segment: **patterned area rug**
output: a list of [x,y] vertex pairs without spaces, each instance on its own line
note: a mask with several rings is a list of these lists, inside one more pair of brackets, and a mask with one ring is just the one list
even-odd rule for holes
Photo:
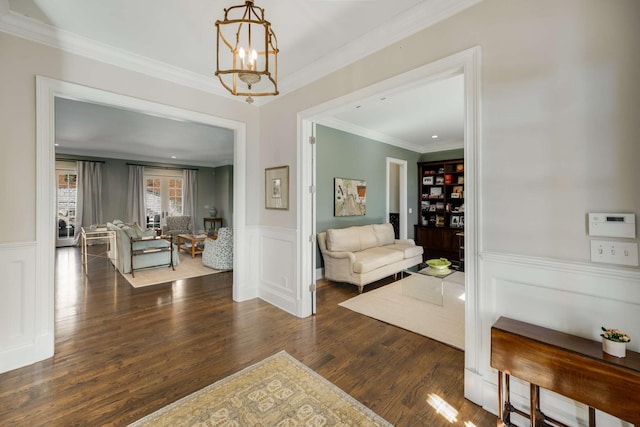
[[145,426],[252,426],[275,427],[322,426],[393,426],[343,391],[288,354],[283,351],[190,395],[130,425],[134,427]]
[[179,253],[180,260],[179,264],[175,267],[175,271],[170,268],[165,266],[135,271],[135,278],[130,274],[121,274],[131,285],[136,288],[174,281],[193,277],[197,277],[220,272],[224,270],[216,270],[203,265],[201,256],[197,256],[193,259],[189,254],[183,253]]

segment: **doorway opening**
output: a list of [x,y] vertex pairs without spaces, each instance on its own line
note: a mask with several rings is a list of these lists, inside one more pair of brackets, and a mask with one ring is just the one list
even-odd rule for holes
[[[54,355],[55,334],[54,329],[54,261],[55,239],[57,224],[55,212],[56,207],[54,193],[56,172],[55,161],[55,101],[57,97],[76,100],[164,117],[227,128],[234,132],[234,160],[233,181],[234,185],[233,212],[234,235],[234,251],[242,254],[245,250],[244,237],[246,225],[246,127],[244,123],[114,93],[36,75],[37,134],[36,139],[37,166],[36,219],[36,262],[38,266],[36,282],[40,284],[43,290],[37,297],[36,306],[42,307],[41,313],[43,320],[40,360]],[[239,272],[233,276],[233,299],[239,301],[247,298],[253,291],[245,287],[244,257],[234,256],[234,271]]]
[[[396,235],[395,239],[407,239],[408,210],[407,205],[407,161],[401,159],[387,158],[386,177],[387,188],[386,191],[386,217],[394,227]],[[395,223],[397,215],[397,224]]]
[[[312,136],[315,123],[322,123],[323,118],[330,116],[332,112],[342,109],[347,105],[354,106],[372,97],[379,97],[383,94],[461,74],[464,80],[464,159],[465,181],[465,234],[464,238],[465,258],[465,397],[477,403],[482,402],[482,377],[478,374],[480,367],[480,353],[481,321],[477,306],[478,284],[476,258],[480,244],[476,225],[479,221],[477,153],[480,145],[480,76],[479,72],[480,56],[480,47],[475,47],[426,65],[422,67],[332,100],[299,113],[299,141],[306,141]],[[309,273],[312,263],[306,263],[316,251],[315,239],[306,240],[304,236],[315,235],[316,225],[311,222],[315,217],[315,193],[303,190],[316,187],[315,176],[301,168],[299,175],[299,215],[301,259],[303,260],[300,271],[300,283],[304,283],[303,278]],[[300,289],[301,301],[301,312],[305,315],[311,315],[311,293],[301,285]],[[305,143],[301,143],[298,158],[298,165],[309,165],[313,160],[311,149]]]

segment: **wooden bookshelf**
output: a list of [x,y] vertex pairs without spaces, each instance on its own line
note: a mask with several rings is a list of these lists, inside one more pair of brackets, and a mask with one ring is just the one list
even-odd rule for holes
[[418,163],[418,200],[419,222],[415,227],[415,238],[417,244],[423,246],[425,259],[438,258],[443,257],[453,261],[461,261],[460,240],[457,234],[464,231],[464,158],[444,161]]

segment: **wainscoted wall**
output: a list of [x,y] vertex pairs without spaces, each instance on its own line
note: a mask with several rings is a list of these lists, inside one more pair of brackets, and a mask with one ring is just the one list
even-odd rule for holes
[[[584,263],[575,263],[495,253],[481,253],[479,264],[479,320],[482,332],[479,342],[479,373],[482,378],[483,407],[492,412],[497,413],[497,372],[490,367],[490,328],[500,315],[599,341],[600,326],[615,327],[625,330],[633,337],[628,349],[640,352],[640,270],[619,268]],[[587,408],[583,405],[544,390],[541,394],[543,412],[569,425],[586,425],[588,418]],[[513,401],[521,408],[528,408],[529,394],[528,384],[515,381],[512,387]],[[598,426],[620,427],[630,425],[598,411]],[[528,425],[522,421],[518,425]]]
[[259,240],[259,263],[259,294],[260,298],[294,315],[299,316],[300,302],[298,279],[299,274],[298,270],[300,263],[298,262],[299,252],[297,248],[297,230],[287,228],[263,226],[261,230]]
[[48,286],[47,282],[38,284],[36,278],[36,243],[31,241],[26,243],[0,244],[0,270],[2,274],[0,285],[2,297],[0,301],[0,373],[33,363],[37,361],[53,355],[53,348],[46,343],[48,337],[43,338],[43,334],[48,334],[50,320],[48,318],[49,308],[36,305],[43,302],[47,304],[48,298],[36,298],[37,295],[47,295],[50,291],[40,288]]

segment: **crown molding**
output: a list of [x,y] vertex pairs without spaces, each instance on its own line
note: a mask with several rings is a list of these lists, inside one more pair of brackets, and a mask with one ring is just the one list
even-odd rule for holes
[[[209,77],[93,40],[52,26],[10,11],[8,0],[0,0],[0,31],[105,63],[217,95],[244,103],[244,97],[236,97],[231,95],[222,87],[214,76]],[[348,43],[343,47],[281,80],[278,85],[281,94],[286,94],[302,87],[328,74],[346,66],[460,12],[483,0],[433,0],[421,3],[388,23],[365,35]],[[264,105],[272,99],[256,99],[256,105]]]
[[[63,30],[54,27],[31,18],[10,11],[0,17],[0,31],[84,57],[154,77],[196,89],[222,96],[229,94],[221,86],[216,78],[204,76],[181,68],[118,48]],[[2,0],[0,0],[0,13],[2,10]]]
[[423,30],[483,1],[484,0],[434,0],[423,2],[372,31],[360,37],[349,42],[342,47],[329,54],[324,56],[313,63],[300,69],[279,83],[280,93],[289,93],[342,68],[354,63],[376,52]]
[[351,134],[401,148],[421,154],[444,151],[455,149],[464,148],[464,141],[454,142],[434,142],[430,141],[424,145],[414,143],[390,136],[389,135],[337,119],[333,117],[324,117],[317,120],[316,123]]

